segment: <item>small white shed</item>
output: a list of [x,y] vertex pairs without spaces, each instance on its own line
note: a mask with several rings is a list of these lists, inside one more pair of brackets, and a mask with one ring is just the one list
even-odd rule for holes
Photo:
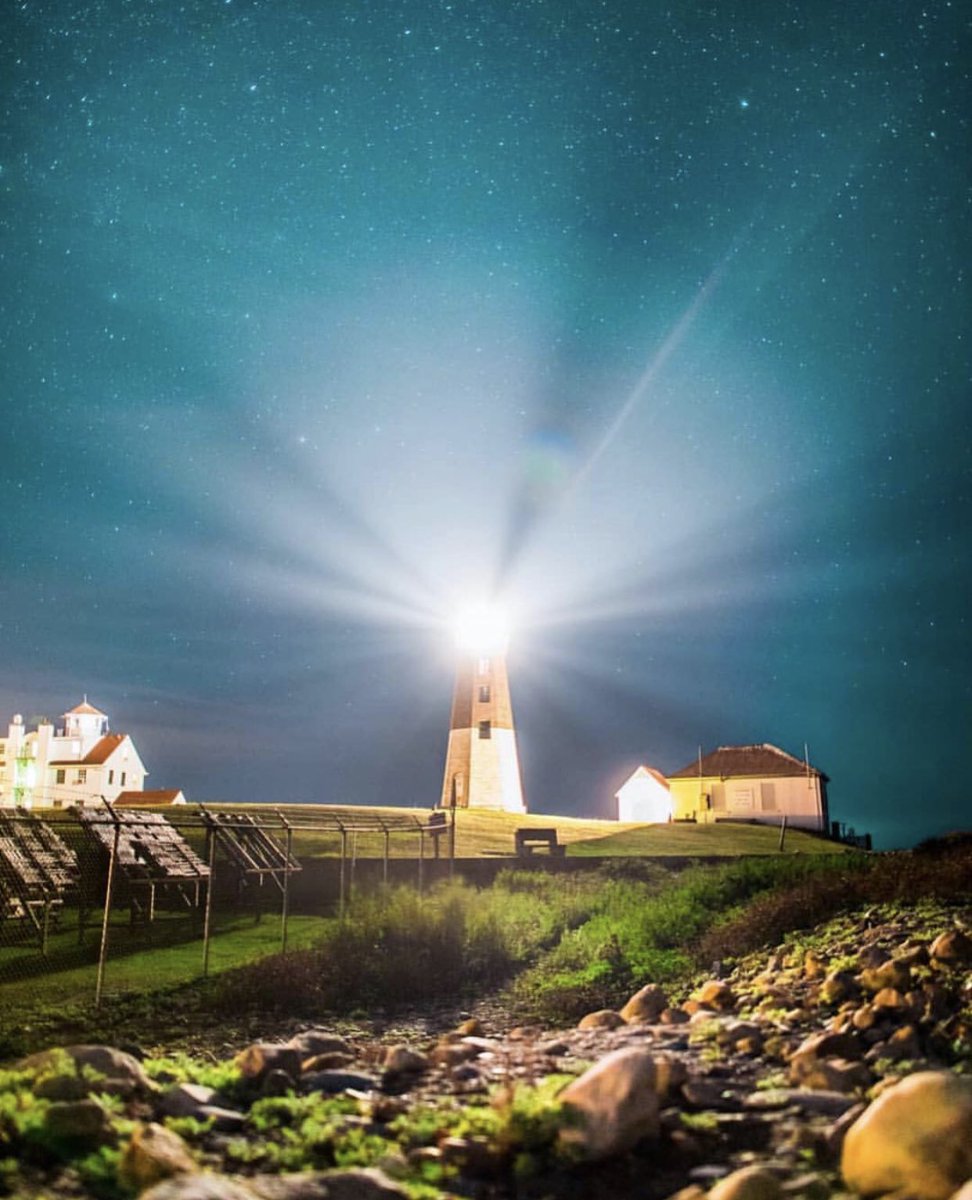
[[618,821],[633,823],[666,823],[672,819],[673,811],[672,799],[668,781],[660,772],[646,765],[640,765],[615,794],[618,804]]

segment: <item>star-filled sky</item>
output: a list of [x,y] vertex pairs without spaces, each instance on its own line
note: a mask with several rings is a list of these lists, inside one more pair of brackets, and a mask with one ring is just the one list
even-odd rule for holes
[[731,0],[718,4],[598,0],[21,0],[0,14],[0,374],[0,717],[58,715],[87,695],[137,741],[154,786],[183,786],[191,799],[433,804],[439,795],[451,688],[450,614],[456,606],[499,593],[517,622],[509,659],[527,801],[535,811],[611,816],[613,791],[638,761],[672,772],[718,744],[772,741],[830,774],[832,815],[892,846],[972,823],[967,767],[970,724],[970,163],[969,8],[955,0]]

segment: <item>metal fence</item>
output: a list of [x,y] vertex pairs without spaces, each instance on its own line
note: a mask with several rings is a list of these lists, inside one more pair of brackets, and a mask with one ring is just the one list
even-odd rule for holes
[[297,933],[301,945],[312,939],[323,920],[344,917],[359,883],[388,884],[392,867],[395,880],[422,888],[433,873],[451,873],[454,863],[454,825],[445,813],[388,815],[334,809],[231,811],[197,806],[155,811],[116,808],[106,803],[94,809],[42,811],[39,815],[0,810],[0,1009],[29,1001],[33,982],[45,976],[45,993],[100,1002],[107,992],[207,976],[220,949],[229,961],[290,948]]

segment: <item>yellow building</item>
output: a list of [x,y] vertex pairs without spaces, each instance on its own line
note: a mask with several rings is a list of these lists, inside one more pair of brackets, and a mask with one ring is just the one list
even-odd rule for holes
[[775,746],[764,744],[720,747],[668,776],[675,820],[717,821],[722,819],[751,820],[778,825],[785,817],[789,825],[825,833],[828,829],[827,776],[818,769]]

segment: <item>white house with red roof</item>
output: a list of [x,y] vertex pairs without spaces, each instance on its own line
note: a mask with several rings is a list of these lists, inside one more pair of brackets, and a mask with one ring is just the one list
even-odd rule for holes
[[673,804],[669,785],[664,775],[650,766],[640,765],[615,794],[618,806],[618,820],[622,822],[661,823],[671,821],[673,814]]
[[147,772],[129,734],[109,732],[107,716],[87,702],[86,696],[84,701],[63,716],[63,728],[56,728],[52,722],[41,718],[35,730],[27,731],[22,716],[14,715],[5,738],[0,738],[0,808],[84,807],[115,800],[122,792],[142,792]]

